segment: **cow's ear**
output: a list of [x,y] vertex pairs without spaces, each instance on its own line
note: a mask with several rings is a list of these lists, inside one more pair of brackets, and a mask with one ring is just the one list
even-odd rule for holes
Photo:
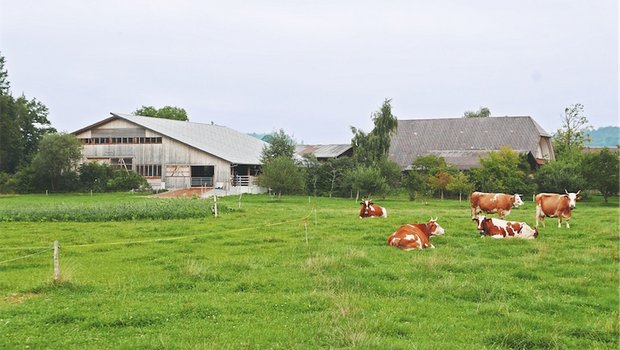
[[363,200],[362,202],[360,202],[361,205],[365,205],[364,204]]

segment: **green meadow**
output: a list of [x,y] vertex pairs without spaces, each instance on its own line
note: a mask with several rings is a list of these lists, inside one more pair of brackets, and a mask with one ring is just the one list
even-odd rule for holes
[[[308,349],[331,348],[379,349],[617,349],[619,345],[619,198],[614,198],[606,206],[598,196],[577,203],[569,229],[557,227],[557,220],[549,217],[537,240],[502,240],[479,237],[466,201],[450,200],[409,201],[403,198],[374,199],[376,203],[388,209],[388,218],[358,219],[359,204],[355,200],[284,196],[279,202],[265,195],[219,197],[219,217],[211,216],[212,201],[197,199],[153,199],[134,194],[101,194],[91,195],[0,196],[0,349]],[[428,221],[435,216],[447,234],[431,239],[436,249],[404,252],[386,245],[387,236],[402,224]],[[534,223],[535,207],[530,198],[523,207],[513,210],[507,219]],[[54,283],[52,241],[60,243],[60,280]]]

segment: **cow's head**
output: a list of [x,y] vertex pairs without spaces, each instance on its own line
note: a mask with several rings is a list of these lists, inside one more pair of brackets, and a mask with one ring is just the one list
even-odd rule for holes
[[429,230],[431,236],[436,235],[443,235],[445,232],[443,228],[437,223],[437,218],[433,219],[432,217],[427,224],[427,226]]
[[374,204],[371,199],[366,199],[368,200],[363,200],[360,202],[361,206],[360,211],[360,217],[366,217],[371,215],[372,207],[373,203]]
[[491,220],[483,216],[478,216],[472,219],[477,224],[477,228],[481,234],[482,233],[484,232],[484,222],[487,220]]
[[576,201],[581,199],[582,198],[580,195],[580,190],[576,193],[570,193],[565,189],[566,194],[568,197],[569,201],[569,205],[570,209],[574,209],[576,205]]
[[517,208],[523,205],[524,203],[521,198],[521,195],[519,194],[514,194],[513,199],[514,200],[513,205],[516,209]]

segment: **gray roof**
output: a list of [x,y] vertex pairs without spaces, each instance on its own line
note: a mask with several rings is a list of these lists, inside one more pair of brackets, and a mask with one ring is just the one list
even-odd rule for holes
[[261,164],[260,159],[263,148],[267,143],[256,138],[221,125],[197,123],[193,122],[138,116],[127,114],[111,113],[112,117],[74,132],[76,134],[105,123],[113,119],[120,118],[176,140],[180,142],[230,162],[240,164],[257,165]]
[[327,145],[296,145],[295,149],[295,153],[301,156],[308,154],[314,154],[316,158],[337,158],[348,151],[353,147],[349,144],[331,144]]
[[420,156],[432,154],[444,157],[449,164],[453,164],[462,169],[466,169],[479,165],[479,158],[486,155],[490,151],[498,150],[503,146],[509,146],[514,150],[536,154],[541,137],[551,137],[548,133],[529,116],[519,116],[517,117],[457,118],[399,120],[397,133],[392,137],[389,157],[404,169],[409,169],[414,160]]

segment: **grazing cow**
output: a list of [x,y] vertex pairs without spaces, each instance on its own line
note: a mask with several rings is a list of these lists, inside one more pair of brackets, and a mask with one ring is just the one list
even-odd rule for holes
[[470,196],[472,219],[476,218],[480,212],[493,213],[497,212],[500,219],[502,219],[510,213],[512,207],[516,208],[524,204],[519,194],[512,195],[500,193],[491,193],[473,192]]
[[526,239],[535,239],[538,235],[538,229],[532,229],[526,222],[516,222],[482,216],[473,219],[473,221],[477,222],[477,227],[482,237],[486,236],[490,236],[494,238],[499,238],[512,237]]
[[437,219],[431,219],[427,224],[410,224],[402,226],[399,229],[389,236],[387,241],[388,245],[397,247],[404,250],[410,250],[428,248],[435,248],[430,242],[431,236],[444,234],[444,229],[437,223]]
[[535,197],[536,206],[536,227],[538,227],[539,218],[542,223],[545,227],[544,220],[545,217],[558,217],[558,227],[561,228],[562,218],[566,218],[566,227],[570,228],[569,222],[571,217],[572,211],[575,207],[576,201],[581,199],[580,190],[576,193],[569,193],[565,190],[566,194],[544,193],[537,194]]
[[387,210],[384,208],[374,204],[369,198],[368,200],[363,200],[360,204],[362,205],[360,211],[359,215],[360,219],[367,217],[375,217],[379,216],[387,218]]

